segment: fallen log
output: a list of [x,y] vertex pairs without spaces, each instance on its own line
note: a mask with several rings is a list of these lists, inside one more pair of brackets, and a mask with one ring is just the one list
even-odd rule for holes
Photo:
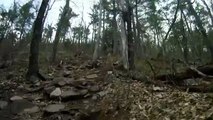
[[213,91],[213,86],[211,83],[210,85],[206,84],[207,85],[192,86],[182,86],[178,88],[184,91],[191,92],[206,93],[212,93]]
[[213,66],[209,65],[207,66],[201,66],[196,68],[190,67],[189,67],[183,72],[178,73],[174,74],[166,74],[158,75],[154,78],[157,80],[166,81],[172,81],[170,82],[180,85],[178,84],[182,84],[183,80],[193,78],[213,78],[212,76],[213,74]]

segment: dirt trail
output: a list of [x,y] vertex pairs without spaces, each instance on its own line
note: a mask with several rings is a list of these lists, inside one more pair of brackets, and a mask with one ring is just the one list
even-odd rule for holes
[[100,102],[107,93],[104,88],[107,84],[106,77],[112,73],[102,60],[97,61],[95,64],[87,60],[76,59],[78,60],[65,61],[61,62],[55,66],[47,67],[43,70],[47,76],[48,80],[44,81],[35,80],[33,84],[25,81],[23,76],[25,70],[21,67],[13,69],[9,68],[1,69],[2,73],[1,72],[2,79],[1,84],[1,88],[0,92],[5,94],[1,94],[0,109],[0,116],[1,120],[24,119],[42,120],[57,119],[67,120],[72,119],[89,119],[93,120],[98,119],[101,112]]

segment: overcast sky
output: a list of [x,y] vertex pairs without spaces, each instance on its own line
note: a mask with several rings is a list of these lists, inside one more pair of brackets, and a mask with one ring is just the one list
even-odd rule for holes
[[[93,4],[98,2],[98,0],[70,0],[73,2],[70,2],[70,6],[73,10],[76,13],[80,15],[77,19],[73,19],[72,21],[72,25],[78,25],[80,20],[81,20],[82,14],[83,12],[83,17],[86,23],[87,23],[87,25],[90,20],[88,12],[89,13],[91,13],[91,8],[93,5]],[[65,0],[56,0],[56,1],[48,15],[47,21],[48,23],[52,23],[54,25],[57,23],[58,19],[59,11],[60,13],[59,9],[65,5]],[[14,0],[0,0],[0,5],[2,5],[6,8],[8,8],[12,5]],[[22,5],[28,1],[30,0],[15,0],[18,2]],[[43,1],[41,0],[35,0],[38,1]],[[49,0],[52,1],[54,0]]]

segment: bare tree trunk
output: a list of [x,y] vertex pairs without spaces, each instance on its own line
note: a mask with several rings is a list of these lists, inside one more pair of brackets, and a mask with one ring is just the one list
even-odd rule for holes
[[183,50],[183,56],[186,63],[188,63],[188,40],[186,36],[185,28],[184,27],[183,14],[182,7],[181,10],[181,22],[182,36]]
[[106,12],[107,11],[103,10],[103,18],[102,16],[103,28],[102,26],[103,30],[101,31],[105,31],[105,27],[106,17]]
[[113,24],[112,22],[113,32],[113,54],[117,54],[118,52],[118,40],[117,33],[118,31],[117,30],[116,15],[117,15],[116,8],[116,4],[115,0],[113,0],[113,22],[112,20]]
[[189,10],[195,18],[196,25],[198,26],[199,30],[201,33],[203,37],[203,39],[206,45],[207,49],[209,49],[210,55],[211,53],[211,62],[213,62],[213,46],[211,40],[209,39],[205,29],[202,24],[202,22],[200,18],[197,14],[195,10],[192,5],[191,0],[187,0],[187,5],[188,3],[189,9],[188,7]]
[[[134,43],[132,29],[132,18],[133,10],[130,5],[129,0],[127,0],[127,8],[128,6],[127,17],[126,15],[127,19],[126,18],[127,26],[128,40],[128,57],[129,65],[129,69],[133,69],[135,68],[134,61]],[[124,15],[123,17],[125,17]]]
[[42,21],[43,23],[44,14],[46,10],[49,0],[43,0],[41,5],[36,19],[34,23],[33,29],[33,33],[31,42],[30,47],[30,51],[29,64],[28,71],[26,77],[27,80],[30,80],[32,76],[38,77],[39,79],[44,80],[46,79],[39,73],[38,59],[39,53],[39,44],[41,41],[42,33],[43,29],[42,24],[43,26]]
[[132,14],[131,16],[132,22],[133,36],[134,40],[137,45],[136,47],[135,45],[136,49],[135,47],[136,53],[137,53],[139,46],[138,47],[139,43],[139,39],[137,39],[137,30],[135,20],[135,18]]
[[128,45],[127,36],[125,22],[127,20],[124,20],[126,16],[124,15],[126,14],[128,10],[125,6],[125,1],[123,0],[119,0],[117,1],[121,9],[122,13],[120,13],[120,25],[118,22],[117,24],[121,31],[120,33],[121,37],[122,47],[121,45],[122,49],[122,55],[123,65],[124,69],[129,70],[129,64],[128,49]]
[[141,36],[141,27],[142,27],[139,21],[138,10],[138,5],[140,1],[139,0],[135,0],[135,4],[136,2],[135,7],[135,11],[136,25],[136,34],[135,32],[136,35],[135,42],[138,42],[135,44],[137,47],[136,46],[138,53],[140,57],[144,57],[144,53],[145,55],[144,51],[143,42],[143,38],[139,36]]
[[91,42],[93,43],[95,36],[95,25],[93,23],[92,30],[92,40],[91,38],[92,41]]
[[56,32],[55,39],[53,43],[53,47],[52,58],[52,62],[55,62],[57,50],[58,48],[58,42],[59,44],[61,34],[62,26],[64,19],[67,13],[69,8],[69,4],[70,0],[66,0],[66,4],[65,5],[60,19],[58,25]]
[[101,34],[102,20],[101,21],[102,17],[102,13],[103,7],[102,5],[103,1],[101,0],[100,1],[99,5],[100,3],[99,8],[100,6],[99,10],[100,9],[99,17],[99,21],[98,26],[99,24],[98,29],[98,36],[96,42],[94,51],[93,56],[93,61],[96,61],[99,55],[99,46],[101,38]]
[[141,43],[140,38],[140,32],[139,28],[140,30],[139,26],[140,22],[139,24],[138,13],[138,0],[135,0],[135,14],[136,24],[134,21],[134,15],[133,18],[133,23],[134,37],[135,43],[138,43],[134,45],[136,45],[135,49],[136,53],[136,54],[138,57],[142,57],[141,56],[143,53],[143,51],[141,47],[141,45],[140,41]]
[[127,41],[126,32],[124,20],[123,19],[121,14],[120,17],[120,25],[118,24],[120,28],[121,32],[120,31],[122,46],[121,45],[122,49],[122,59],[124,68],[127,70],[129,69],[128,51]]

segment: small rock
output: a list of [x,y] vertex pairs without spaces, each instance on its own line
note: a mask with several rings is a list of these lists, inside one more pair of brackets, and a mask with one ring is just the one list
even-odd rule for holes
[[44,107],[48,104],[44,102],[41,102],[36,104],[38,104],[38,106],[43,107]]
[[65,82],[65,86],[67,84],[71,84],[74,80],[74,78],[65,78],[63,81]]
[[86,78],[89,79],[93,79],[98,77],[98,75],[96,74],[90,74],[92,75],[87,75]]
[[153,86],[153,90],[156,91],[163,91],[165,89],[161,88],[163,87]]
[[3,109],[8,106],[8,102],[4,101],[0,101],[0,110]]
[[50,113],[54,113],[59,112],[65,108],[65,105],[61,104],[51,104],[53,105],[48,105],[45,109],[44,111]]
[[71,97],[79,96],[80,94],[80,93],[73,90],[68,90],[70,91],[65,91],[61,94],[62,100],[64,98],[65,99]]
[[97,94],[101,97],[105,96],[108,92],[104,91],[102,91]]
[[38,82],[34,85],[36,86],[40,86],[41,84],[42,83]]
[[64,99],[79,99],[84,97],[84,94],[85,96],[88,92],[88,90],[82,90],[78,91],[74,90],[70,90],[66,91],[61,94],[61,98]]
[[53,81],[54,85],[59,86],[61,87],[66,85],[67,84],[71,84],[69,83],[75,79],[72,78],[58,77],[56,79],[55,77]]
[[64,77],[55,77],[51,83],[56,84],[54,85],[58,85],[58,81],[59,82],[64,80]]
[[93,95],[92,98],[92,100],[97,100],[98,98],[98,96],[97,95]]
[[23,98],[19,96],[14,96],[9,99],[12,101],[22,100]]
[[108,71],[107,74],[109,75],[113,73],[112,71]]
[[85,69],[87,67],[84,65],[82,65],[78,68],[81,69]]
[[66,85],[66,81],[59,81],[58,84],[60,87],[65,86]]
[[55,88],[55,86],[49,86],[44,88],[45,93],[50,94]]
[[160,98],[160,99],[164,97],[163,96],[160,92],[159,94],[156,94],[155,97]]
[[60,88],[56,88],[55,90],[50,93],[50,96],[51,98],[58,97],[62,94],[62,92]]
[[19,85],[18,88],[19,89],[23,89],[25,87],[23,85]]
[[36,106],[31,102],[27,100],[23,99],[24,100],[19,100],[13,101],[9,106],[11,107],[9,108],[13,114],[16,114],[24,112],[25,109],[30,109]]
[[96,92],[100,91],[100,87],[98,86],[91,86],[89,89],[90,92]]
[[35,107],[24,109],[25,114],[26,113],[36,113],[40,111],[38,110],[40,110],[38,106],[33,106]]
[[89,101],[88,100],[84,100],[83,103],[85,104],[89,104]]
[[64,77],[68,77],[73,73],[70,71],[64,71],[63,74]]
[[85,81],[83,82],[82,83],[83,86],[87,86],[88,84],[89,83]]
[[82,90],[79,92],[83,95],[86,95],[88,92],[88,90],[84,89],[86,90]]

